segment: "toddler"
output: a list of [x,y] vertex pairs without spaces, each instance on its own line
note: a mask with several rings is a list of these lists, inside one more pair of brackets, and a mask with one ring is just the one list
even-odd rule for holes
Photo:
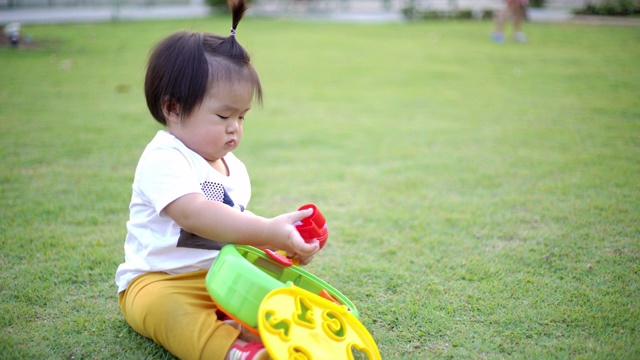
[[216,307],[205,288],[205,275],[222,247],[226,243],[250,245],[265,249],[282,250],[294,255],[302,265],[308,263],[320,247],[317,240],[306,243],[295,228],[295,223],[312,214],[312,209],[287,213],[271,218],[257,216],[246,210],[251,194],[250,180],[245,166],[233,153],[242,140],[244,120],[254,100],[262,101],[261,83],[246,51],[236,40],[236,28],[247,7],[245,0],[229,0],[232,17],[231,35],[225,37],[207,33],[180,31],[162,40],[154,49],[149,58],[144,87],[147,104],[153,118],[165,126],[145,148],[135,171],[125,245],[125,261],[118,267],[116,275],[120,306],[126,320],[135,331],[159,344],[181,359],[220,359],[234,360],[267,359],[268,355],[258,336],[249,336],[232,322],[219,319]]
[[513,23],[513,37],[518,42],[526,42],[526,36],[521,29],[521,25],[525,18],[526,12],[526,7],[528,3],[528,0],[506,0],[506,7],[495,16],[495,29],[491,36],[494,41],[498,43],[502,43],[505,41],[504,34],[504,29],[505,23],[509,18]]

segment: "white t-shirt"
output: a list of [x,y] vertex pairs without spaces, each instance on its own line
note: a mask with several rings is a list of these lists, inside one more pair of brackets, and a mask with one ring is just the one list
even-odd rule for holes
[[224,244],[214,241],[208,240],[182,230],[163,210],[168,204],[185,195],[193,193],[203,194],[207,199],[223,202],[243,212],[251,197],[250,179],[243,163],[230,152],[223,158],[229,171],[228,177],[213,169],[205,159],[185,146],[182,142],[166,131],[159,131],[143,152],[136,169],[130,206],[130,218],[127,224],[127,234],[124,247],[126,260],[117,268],[116,277],[119,292],[123,291],[135,277],[150,272],[162,272],[173,274],[208,269]]

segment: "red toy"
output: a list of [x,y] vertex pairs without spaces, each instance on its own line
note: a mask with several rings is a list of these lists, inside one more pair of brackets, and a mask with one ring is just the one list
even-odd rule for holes
[[[319,210],[315,204],[307,204],[300,207],[299,210],[312,209],[313,213],[312,214],[296,224],[296,228],[301,236],[307,243],[314,239],[318,239],[320,249],[323,248],[328,238],[328,229],[324,215]],[[294,264],[294,260],[281,253],[266,249],[268,250],[264,250],[272,259],[284,266],[290,266]]]
[[318,210],[317,206],[313,204],[307,204],[299,208],[299,210],[312,209],[313,213],[308,217],[296,224],[297,230],[306,242],[316,239],[319,241],[320,248],[322,248],[328,238],[328,229],[325,218],[322,213]]

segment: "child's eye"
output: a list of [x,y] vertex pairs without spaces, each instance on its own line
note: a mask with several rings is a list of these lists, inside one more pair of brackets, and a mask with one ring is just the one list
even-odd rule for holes
[[218,117],[224,120],[228,119],[229,118],[228,116],[224,116],[217,114],[216,114]]

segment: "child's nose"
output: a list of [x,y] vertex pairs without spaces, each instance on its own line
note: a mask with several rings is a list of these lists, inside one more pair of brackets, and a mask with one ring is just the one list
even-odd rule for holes
[[240,127],[240,120],[238,119],[228,119],[230,120],[227,127],[227,132],[232,133],[233,133],[237,132]]

